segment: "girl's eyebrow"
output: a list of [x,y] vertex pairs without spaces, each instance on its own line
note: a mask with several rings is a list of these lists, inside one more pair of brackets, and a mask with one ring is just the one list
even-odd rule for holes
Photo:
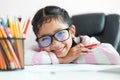
[[49,33],[41,35],[40,37],[53,35],[57,32],[63,29],[60,29],[62,28],[58,29],[54,31],[52,32],[54,33]]
[[44,34],[39,37],[50,36],[53,34],[48,33],[46,34]]
[[58,29],[53,32],[54,34],[59,31],[63,29],[60,29],[62,28]]

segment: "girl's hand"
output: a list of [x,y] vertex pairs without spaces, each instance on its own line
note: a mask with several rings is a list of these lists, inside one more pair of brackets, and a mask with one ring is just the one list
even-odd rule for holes
[[88,54],[86,53],[90,50],[87,48],[86,48],[81,44],[77,44],[77,45],[71,48],[66,56],[61,58],[58,58],[60,63],[65,64],[65,63],[69,63],[76,59],[81,55]]

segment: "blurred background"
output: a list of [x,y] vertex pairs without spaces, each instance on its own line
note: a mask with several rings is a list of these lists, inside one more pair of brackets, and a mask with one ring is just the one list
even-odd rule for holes
[[[120,0],[0,0],[0,17],[5,17],[7,16],[12,17],[16,16],[17,17],[22,17],[20,18],[25,19],[31,17],[31,21],[32,19],[32,18],[36,12],[38,10],[43,7],[47,6],[48,5],[55,5],[63,8],[67,10],[70,16],[77,14],[92,13],[97,13],[101,12],[107,14],[115,13],[120,14]],[[36,45],[35,38],[35,36],[33,32],[32,31],[32,27],[30,22],[29,29],[28,27],[25,43],[25,48],[28,48],[33,45]]]

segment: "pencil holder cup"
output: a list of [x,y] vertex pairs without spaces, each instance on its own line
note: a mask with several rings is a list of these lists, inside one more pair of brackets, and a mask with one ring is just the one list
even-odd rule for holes
[[24,69],[24,42],[25,38],[0,38],[0,70],[13,70],[20,69]]

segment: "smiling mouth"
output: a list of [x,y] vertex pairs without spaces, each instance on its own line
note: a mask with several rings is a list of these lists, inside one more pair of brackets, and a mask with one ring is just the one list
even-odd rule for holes
[[64,49],[64,47],[61,48],[53,50],[54,53],[58,54],[62,53],[62,52]]

